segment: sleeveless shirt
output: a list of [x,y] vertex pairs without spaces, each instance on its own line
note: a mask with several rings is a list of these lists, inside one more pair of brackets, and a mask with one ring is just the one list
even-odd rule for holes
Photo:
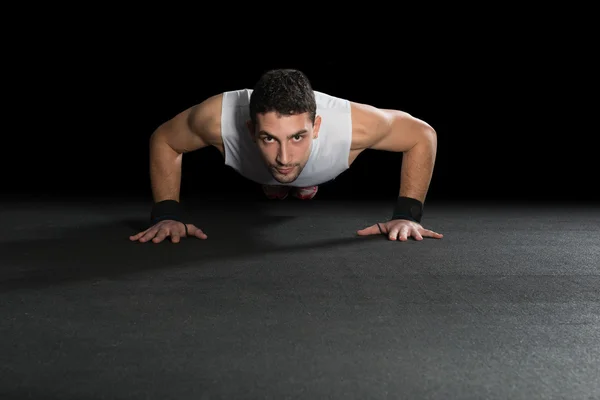
[[[318,137],[312,140],[311,152],[307,163],[297,179],[285,186],[304,187],[318,185],[332,180],[349,168],[348,161],[352,137],[351,109],[349,101],[320,92],[314,90],[318,114],[322,118]],[[257,144],[253,141],[246,124],[250,118],[249,107],[252,90],[248,89],[223,92],[221,125],[223,145],[225,152],[225,165],[229,166],[248,179],[263,185],[283,185],[273,178],[260,154]]]

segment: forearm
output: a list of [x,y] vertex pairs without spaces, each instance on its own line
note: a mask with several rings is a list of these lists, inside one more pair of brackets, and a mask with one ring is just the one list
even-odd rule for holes
[[428,132],[410,149],[403,153],[401,172],[401,178],[399,196],[413,198],[418,200],[424,204],[429,188],[433,172],[437,150],[437,140],[435,132]]
[[154,202],[166,200],[173,200],[180,201],[180,191],[182,167],[182,158],[183,154],[174,150],[160,134],[154,133],[150,140],[150,172],[151,188]]

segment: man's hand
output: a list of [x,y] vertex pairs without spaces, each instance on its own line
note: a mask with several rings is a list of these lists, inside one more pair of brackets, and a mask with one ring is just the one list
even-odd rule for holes
[[170,237],[172,243],[179,243],[181,237],[195,237],[201,239],[207,239],[207,235],[203,231],[192,224],[184,224],[181,222],[170,220],[165,220],[159,222],[150,228],[130,237],[131,242],[132,241],[146,242],[150,240],[155,243],[161,243],[165,238]]
[[428,229],[424,229],[420,224],[412,221],[404,220],[394,220],[383,223],[379,223],[358,231],[357,230],[357,235],[364,236],[377,234],[386,235],[389,240],[396,240],[405,241],[412,237],[418,241],[423,240],[424,237],[429,237],[439,239],[443,238],[443,235]]

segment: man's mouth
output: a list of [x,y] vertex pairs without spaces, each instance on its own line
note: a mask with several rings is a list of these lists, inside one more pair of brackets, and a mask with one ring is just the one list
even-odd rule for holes
[[276,168],[276,169],[280,174],[284,174],[284,175],[289,173],[294,169],[292,168]]

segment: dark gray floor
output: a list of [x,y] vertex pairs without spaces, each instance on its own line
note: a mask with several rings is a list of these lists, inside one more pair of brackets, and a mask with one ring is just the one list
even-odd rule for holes
[[209,235],[208,241],[187,240],[177,245],[129,243],[128,237],[147,217],[147,205],[131,202],[113,206],[108,201],[101,204],[78,202],[59,204],[42,203],[2,204],[0,242],[0,399],[286,399],[599,399],[600,391],[600,207],[484,205],[429,204],[424,225],[445,235],[444,239],[393,243],[380,236],[356,237],[355,231],[388,218],[391,206],[383,202],[358,203],[285,201],[280,203],[215,202],[197,203],[196,219]]

